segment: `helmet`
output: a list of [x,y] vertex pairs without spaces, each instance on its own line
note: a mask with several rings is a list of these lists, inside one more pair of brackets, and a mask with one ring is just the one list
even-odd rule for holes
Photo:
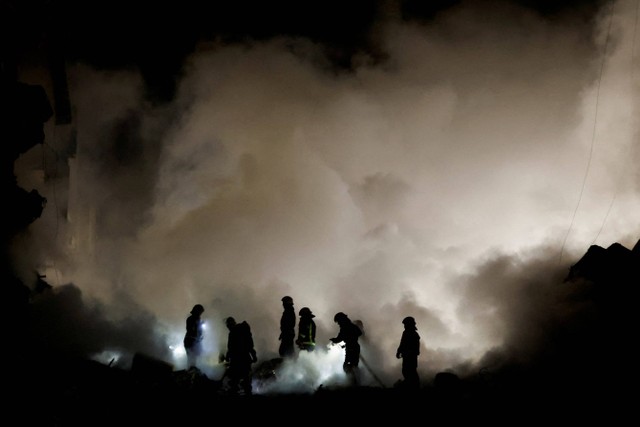
[[293,304],[293,300],[292,297],[288,296],[284,296],[281,300],[284,304],[285,303]]
[[204,312],[204,308],[201,304],[198,304],[194,305],[190,313],[198,315],[203,313]]
[[234,318],[230,316],[231,317],[226,318],[225,322],[226,326],[230,328],[236,324],[236,322]]
[[316,316],[312,314],[311,310],[307,307],[302,307],[304,308],[300,309],[299,314],[301,316],[306,316],[312,318]]
[[348,319],[348,317],[345,313],[341,312],[339,312],[335,314],[334,318],[334,322],[338,322],[342,320]]
[[405,325],[416,325],[416,321],[415,321],[414,317],[408,316],[403,319],[402,322]]

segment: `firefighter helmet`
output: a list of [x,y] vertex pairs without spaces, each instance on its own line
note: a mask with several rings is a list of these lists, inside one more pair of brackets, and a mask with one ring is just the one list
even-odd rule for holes
[[345,313],[341,312],[339,312],[335,314],[334,318],[334,322],[338,323],[339,322],[343,320],[348,319],[348,317]]
[[311,318],[315,317],[311,311],[308,307],[302,307],[304,308],[300,309],[299,314],[301,317],[304,316],[311,317]]
[[236,322],[234,318],[230,316],[231,317],[226,318],[225,323],[228,328],[230,328],[236,325]]
[[201,304],[197,304],[195,305],[194,305],[190,313],[192,314],[199,315],[203,313],[204,312],[204,308]]
[[410,316],[406,316],[402,321],[403,324],[406,325],[416,325],[416,321],[415,321],[414,317]]

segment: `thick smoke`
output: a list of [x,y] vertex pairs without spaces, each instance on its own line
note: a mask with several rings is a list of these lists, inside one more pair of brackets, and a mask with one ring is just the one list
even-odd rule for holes
[[[15,245],[20,264],[46,272],[52,289],[34,297],[33,304],[44,322],[60,310],[68,314],[56,319],[60,345],[96,358],[120,351],[125,360],[138,350],[183,367],[184,359],[167,350],[181,346],[185,318],[196,302],[206,307],[208,371],[215,375],[218,354],[226,349],[225,317],[249,321],[261,361],[277,357],[281,296],[292,295],[296,310],[308,305],[317,316],[319,353],[300,362],[312,374],[311,389],[336,374],[313,371],[324,362],[339,371],[341,361],[325,345],[338,332],[332,316],[340,310],[364,323],[363,355],[371,369],[367,375],[390,385],[400,377],[400,362],[394,358],[405,316],[414,316],[423,342],[419,366],[423,380],[442,370],[492,368],[504,357],[525,361],[549,343],[543,330],[566,313],[546,310],[563,295],[562,282],[568,268],[593,242],[605,246],[617,241],[630,248],[640,235],[636,106],[640,81],[631,61],[638,56],[629,2],[617,2],[612,19],[605,8],[591,35],[577,22],[553,22],[511,6],[497,9],[455,8],[428,25],[387,22],[378,35],[386,60],[380,63],[364,60],[352,72],[336,73],[322,61],[322,50],[306,39],[279,38],[248,44],[205,43],[186,60],[175,100],[162,106],[145,102],[142,78],[134,71],[99,71],[77,62],[69,70],[77,149],[70,163],[69,193],[56,200],[68,200],[68,212],[52,202],[55,195],[68,189],[48,183],[38,190],[50,200],[47,211]],[[291,390],[304,390],[293,366],[282,373]],[[55,129],[47,127],[49,146],[56,143]],[[74,333],[68,324],[82,325]]]

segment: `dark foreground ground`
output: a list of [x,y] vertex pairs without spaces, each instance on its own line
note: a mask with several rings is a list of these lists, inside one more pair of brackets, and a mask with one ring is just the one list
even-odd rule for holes
[[564,381],[539,385],[511,383],[506,379],[482,384],[457,379],[440,383],[427,382],[418,390],[409,391],[398,388],[358,387],[327,389],[322,388],[311,394],[293,394],[238,396],[225,393],[220,382],[211,380],[197,372],[181,371],[158,375],[159,371],[149,372],[117,369],[92,361],[76,360],[60,362],[14,373],[15,383],[10,385],[11,393],[4,399],[12,425],[85,426],[198,424],[202,425],[286,422],[316,425],[323,424],[406,423],[427,425],[436,422],[448,425],[466,425],[477,422],[497,425],[577,425],[599,421],[612,425],[628,424],[636,419],[634,390],[604,389],[601,383],[598,389],[591,388],[588,381],[574,387]]
[[[636,332],[637,288],[640,283],[640,244],[639,240],[632,251],[616,243],[606,249],[593,245],[581,260],[572,267],[566,280],[561,284],[563,292],[552,304],[541,307],[549,315],[522,326],[539,332],[540,337],[532,351],[519,351],[520,358],[509,358],[510,351],[498,351],[491,357],[500,362],[492,373],[480,372],[464,377],[437,374],[432,378],[424,378],[420,389],[410,391],[395,387],[368,387],[322,388],[310,394],[293,394],[236,396],[225,393],[224,384],[210,379],[198,371],[174,371],[171,365],[140,354],[134,356],[131,369],[125,370],[89,360],[60,355],[68,342],[56,343],[56,334],[45,334],[44,338],[26,333],[21,327],[31,322],[25,315],[29,300],[24,298],[24,309],[9,317],[15,327],[6,328],[5,344],[9,344],[3,379],[3,409],[8,425],[79,426],[162,425],[182,425],[196,423],[200,425],[270,423],[360,425],[368,423],[462,425],[595,425],[613,426],[638,424],[637,386],[639,382],[635,341]],[[45,320],[51,322],[66,314],[65,310],[59,310]],[[269,381],[268,375],[257,380]]]

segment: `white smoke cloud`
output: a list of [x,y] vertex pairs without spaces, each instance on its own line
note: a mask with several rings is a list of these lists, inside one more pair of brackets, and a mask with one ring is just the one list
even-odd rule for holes
[[[400,376],[400,362],[394,358],[405,315],[414,316],[424,344],[419,366],[423,375],[479,360],[487,352],[510,340],[514,316],[528,316],[521,298],[544,298],[521,293],[517,281],[534,265],[552,265],[537,259],[540,246],[549,260],[557,261],[564,249],[563,272],[593,241],[606,247],[615,240],[631,248],[640,234],[637,147],[638,126],[634,102],[639,92],[639,74],[632,71],[633,16],[617,9],[607,45],[608,17],[605,13],[596,39],[586,39],[579,26],[561,25],[512,8],[484,11],[480,20],[475,9],[459,8],[429,26],[389,23],[381,34],[388,60],[379,66],[361,66],[352,73],[334,74],[318,65],[316,47],[306,40],[276,39],[254,45],[206,45],[188,59],[175,101],[160,107],[144,103],[141,78],[133,72],[106,73],[77,64],[70,70],[71,94],[76,113],[78,153],[72,164],[67,232],[64,236],[51,234],[52,218],[32,224],[32,235],[17,243],[26,252],[48,241],[47,250],[39,249],[40,264],[54,265],[58,284],[73,283],[85,298],[99,300],[107,320],[119,319],[133,305],[122,303],[122,295],[159,324],[150,333],[171,337],[165,345],[179,346],[187,314],[194,303],[203,303],[208,324],[209,372],[216,372],[217,355],[227,343],[223,319],[229,316],[250,322],[260,360],[277,357],[281,296],[292,295],[297,310],[308,305],[317,316],[319,344],[338,334],[332,317],[338,310],[363,321],[367,333],[363,354],[388,386]],[[315,363],[328,363],[322,350],[280,373],[298,391],[327,381]],[[468,279],[499,255],[514,268],[492,270],[478,281]],[[552,268],[544,283],[562,276]],[[300,372],[312,372],[304,386],[299,379]],[[607,46],[603,76],[598,75]],[[270,390],[281,391],[287,387],[277,383]],[[588,164],[584,193],[579,197]]]

